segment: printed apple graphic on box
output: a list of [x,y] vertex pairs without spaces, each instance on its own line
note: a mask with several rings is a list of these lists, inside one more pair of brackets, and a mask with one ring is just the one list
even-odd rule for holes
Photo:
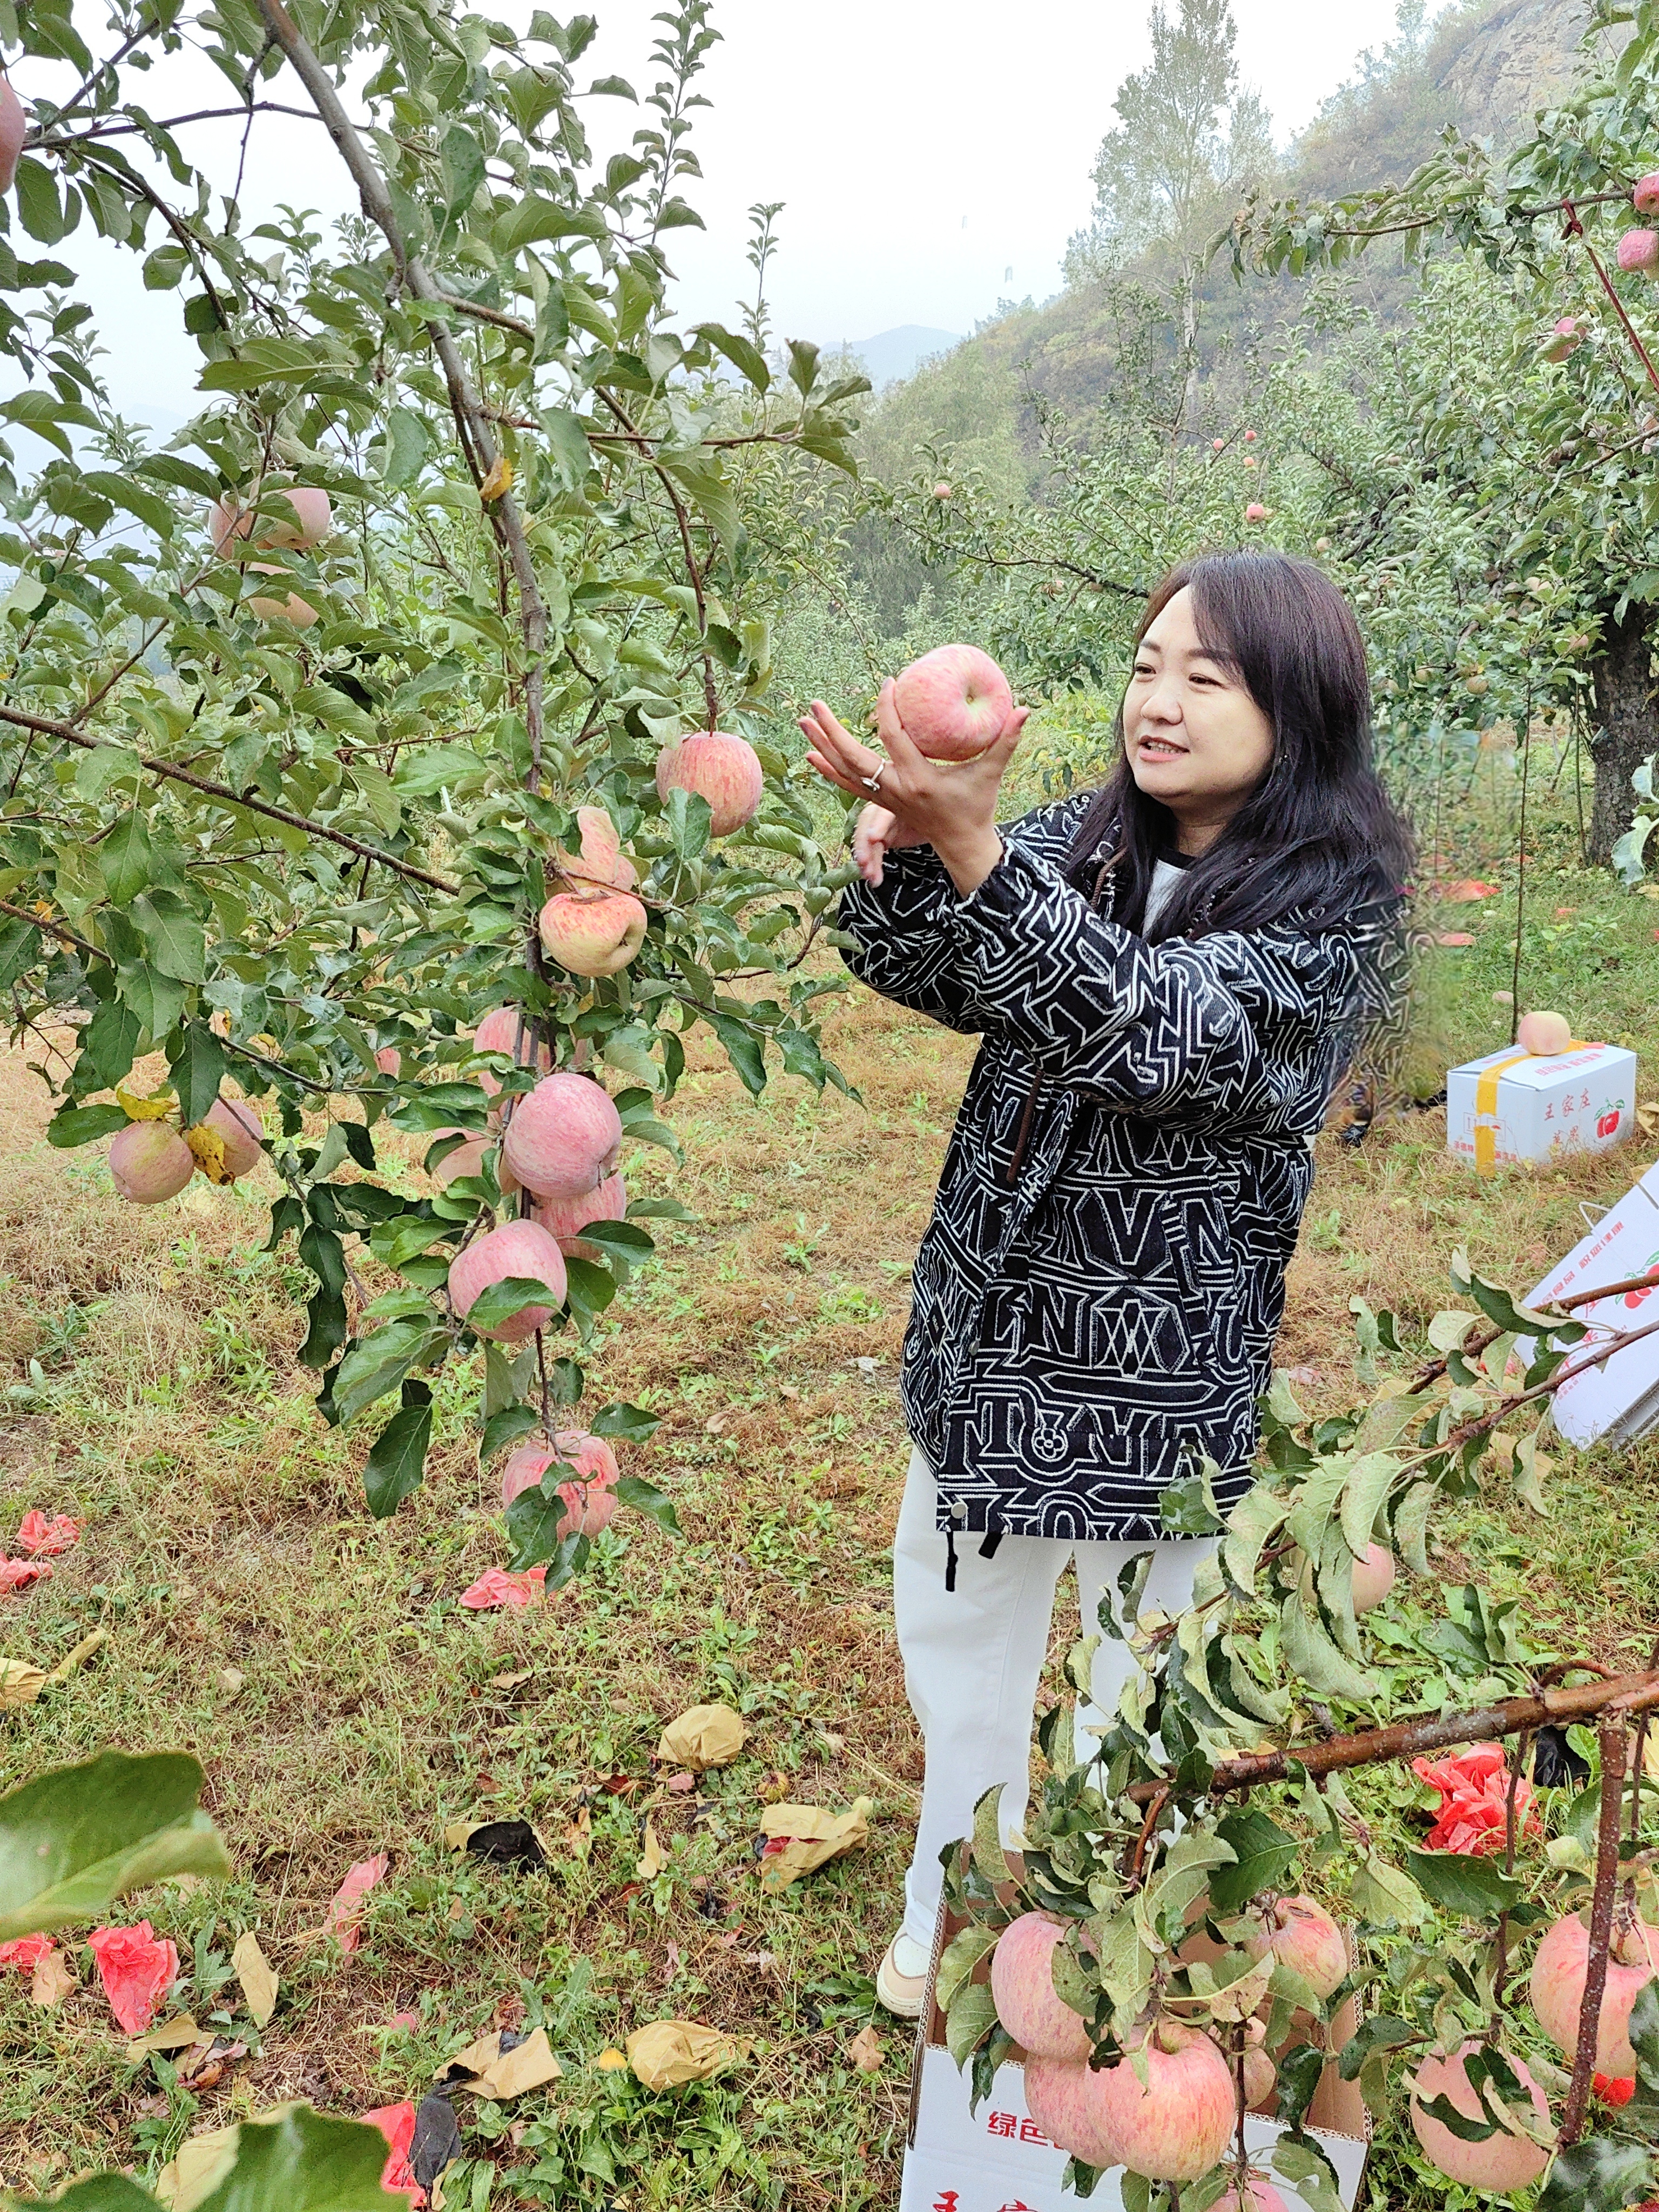
[[1608,1138],[1613,1135],[1619,1128],[1623,1104],[1610,1103],[1604,1104],[1596,1123],[1596,1134],[1601,1138]]

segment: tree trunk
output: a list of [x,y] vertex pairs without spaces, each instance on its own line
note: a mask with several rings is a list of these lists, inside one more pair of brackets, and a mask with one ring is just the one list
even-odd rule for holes
[[1593,807],[1589,832],[1589,858],[1595,864],[1607,865],[1615,842],[1631,825],[1635,803],[1630,778],[1637,767],[1659,747],[1659,722],[1653,706],[1652,651],[1655,608],[1647,603],[1630,603],[1621,620],[1603,623],[1605,649],[1592,668],[1596,727],[1589,741],[1595,771]]

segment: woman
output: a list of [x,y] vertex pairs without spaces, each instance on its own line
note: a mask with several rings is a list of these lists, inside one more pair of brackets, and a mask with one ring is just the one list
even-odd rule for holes
[[[1180,1610],[1208,1543],[1164,1534],[1162,1494],[1208,1458],[1224,1511],[1246,1491],[1289,1262],[1313,1173],[1310,1144],[1359,1038],[1389,1007],[1411,844],[1373,769],[1364,652],[1350,607],[1316,567],[1278,555],[1239,552],[1192,561],[1164,580],[1148,604],[1120,718],[1122,755],[1105,787],[997,827],[995,799],[1025,716],[1017,708],[988,753],[963,766],[929,763],[906,738],[884,685],[877,717],[886,759],[859,744],[820,702],[804,722],[814,767],[847,793],[870,796],[854,838],[860,878],[840,905],[853,972],[882,994],[982,1039],[915,1271],[901,1389],[914,1449],[895,1541],[895,1614],[908,1696],[926,1744],[924,1796],[902,1923],[878,1971],[881,2000],[901,2015],[919,2013],[947,1844],[968,1832],[977,1798],[1005,1782],[1004,1820],[1023,1818],[1035,1701],[1059,1574],[1074,1558],[1085,1632],[1103,1601],[1120,1621],[1119,1571],[1152,1546],[1145,1603]],[[1109,1635],[1093,1662],[1093,1718],[1113,1711],[1132,1661]]]

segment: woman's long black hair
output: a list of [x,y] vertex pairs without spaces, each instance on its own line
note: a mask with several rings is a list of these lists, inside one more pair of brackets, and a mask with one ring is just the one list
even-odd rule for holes
[[[1232,672],[1273,726],[1273,757],[1261,781],[1210,848],[1190,863],[1146,935],[1149,941],[1265,927],[1293,911],[1313,925],[1338,923],[1357,907],[1380,899],[1398,904],[1414,862],[1412,835],[1383,787],[1374,764],[1369,682],[1363,641],[1349,603],[1315,564],[1276,552],[1237,551],[1203,556],[1177,566],[1152,591],[1135,643],[1179,591],[1189,590],[1196,630],[1206,651]],[[1138,789],[1127,759],[1121,707],[1117,724],[1119,763],[1081,821],[1068,863],[1073,882],[1092,892],[1103,851],[1113,856],[1111,912],[1127,927],[1139,927],[1159,854],[1176,848],[1176,823],[1164,805]]]

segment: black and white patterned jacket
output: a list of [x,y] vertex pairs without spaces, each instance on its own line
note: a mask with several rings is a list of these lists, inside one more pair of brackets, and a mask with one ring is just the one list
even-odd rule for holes
[[1385,900],[1316,929],[1288,917],[1267,928],[1151,945],[1096,911],[1061,874],[1089,799],[1085,794],[1005,826],[1003,860],[965,901],[929,848],[890,856],[879,890],[856,883],[842,896],[839,922],[857,941],[848,964],[872,989],[957,1030],[982,1036],[916,1265],[901,1388],[908,1425],[937,1477],[941,1528],[1074,1538],[1156,1539],[1161,1492],[1207,1453],[1223,1472],[1215,1489],[1224,1509],[1245,1492],[1291,1257],[1314,1170],[1309,1145],[1358,1039],[1397,932],[1397,908]]

